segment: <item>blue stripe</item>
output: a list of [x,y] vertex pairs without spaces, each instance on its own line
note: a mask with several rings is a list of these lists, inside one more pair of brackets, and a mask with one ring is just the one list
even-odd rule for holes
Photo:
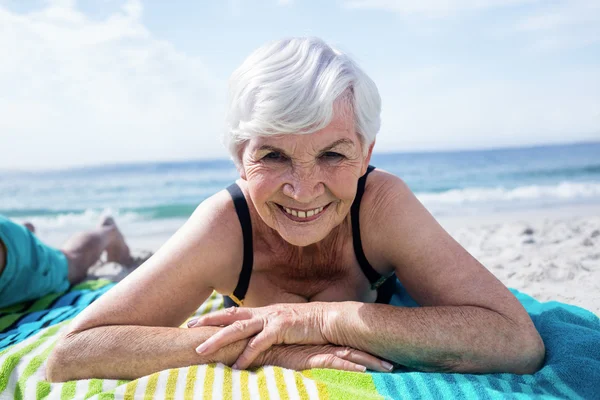
[[400,374],[396,374],[394,375],[386,373],[372,373],[371,375],[375,383],[377,391],[382,395],[389,398],[393,399],[397,399],[402,398],[396,387],[396,382],[402,379]]
[[[578,394],[567,385],[563,381],[560,377],[552,367],[548,366],[539,372],[544,375],[549,381],[553,382],[555,388],[564,396],[570,399],[583,399],[583,397]],[[596,372],[600,375],[600,371]],[[600,390],[600,383],[598,389]],[[598,394],[600,398],[600,392]]]
[[460,386],[460,385],[456,380],[454,376],[456,374],[441,374],[442,378],[449,384],[450,388],[450,396],[453,398],[462,398],[469,399],[465,394]]
[[436,399],[443,398],[441,393],[435,384],[434,380],[431,377],[432,373],[419,373],[413,375],[415,382],[420,389],[421,393],[427,392],[425,399],[426,398],[431,398]]
[[465,394],[466,398],[469,399],[480,398],[480,397],[475,389],[475,385],[467,379],[464,375],[460,374],[452,374],[452,375]]

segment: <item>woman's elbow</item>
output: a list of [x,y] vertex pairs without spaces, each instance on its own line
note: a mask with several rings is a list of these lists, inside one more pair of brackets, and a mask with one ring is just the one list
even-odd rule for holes
[[540,370],[543,366],[545,358],[545,346],[541,337],[535,327],[523,331],[518,340],[519,345],[514,346],[516,351],[515,355],[516,361],[514,365],[514,370],[510,371],[512,373],[524,375],[529,374],[533,374]]
[[65,381],[77,379],[77,377],[74,372],[74,365],[76,362],[76,357],[74,357],[76,350],[73,345],[73,337],[68,335],[60,337],[50,354],[47,360],[45,373],[47,381],[52,382],[65,382]]

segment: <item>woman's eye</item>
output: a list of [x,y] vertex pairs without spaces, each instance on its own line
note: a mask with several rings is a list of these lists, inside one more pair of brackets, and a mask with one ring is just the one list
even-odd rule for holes
[[325,152],[324,154],[323,152],[322,158],[323,158],[327,160],[340,160],[345,157],[341,154],[334,152]]
[[271,152],[269,153],[263,157],[263,160],[274,161],[284,161],[286,157],[279,152]]

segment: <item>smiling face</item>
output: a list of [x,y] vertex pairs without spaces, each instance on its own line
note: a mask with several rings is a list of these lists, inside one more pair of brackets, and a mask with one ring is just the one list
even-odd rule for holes
[[242,154],[242,178],[246,180],[250,196],[258,213],[266,225],[278,232],[283,239],[296,246],[306,246],[321,241],[346,218],[355,197],[358,179],[366,172],[370,158],[372,145],[366,155],[354,127],[354,120],[336,106],[331,123],[323,129],[311,134],[294,134],[254,137],[247,142]]

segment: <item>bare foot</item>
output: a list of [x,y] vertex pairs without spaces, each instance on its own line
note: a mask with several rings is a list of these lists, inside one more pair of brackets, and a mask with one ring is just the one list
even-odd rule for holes
[[35,229],[34,225],[29,222],[26,222],[23,224],[30,232],[35,233]]
[[108,262],[115,262],[127,267],[133,263],[133,259],[131,255],[130,250],[126,243],[122,234],[119,230],[113,218],[111,217],[105,217],[101,224],[103,227],[110,227],[114,230],[114,234],[112,242],[106,248]]

